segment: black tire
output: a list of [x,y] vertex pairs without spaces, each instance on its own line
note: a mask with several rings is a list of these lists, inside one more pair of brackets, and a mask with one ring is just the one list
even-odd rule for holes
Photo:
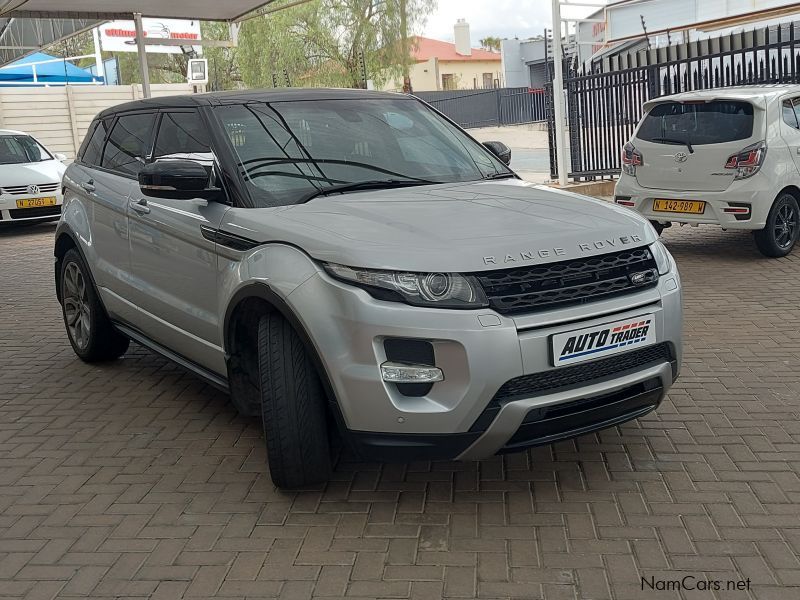
[[114,328],[99,299],[88,270],[81,256],[74,248],[67,252],[62,260],[59,283],[62,302],[62,313],[68,338],[76,355],[85,362],[89,363],[114,360],[123,355],[128,349],[130,340]]
[[664,224],[657,221],[650,221],[650,223],[655,230],[660,237],[662,233],[665,228]]
[[792,194],[784,193],[775,200],[767,218],[766,228],[754,232],[755,242],[760,252],[765,256],[772,258],[784,257],[790,253],[795,245],[800,235],[800,210],[797,199]]
[[330,477],[332,466],[327,427],[325,394],[316,369],[297,333],[279,313],[270,313],[259,319],[258,334],[258,351],[259,379],[262,419],[270,473],[273,483],[280,488],[295,488],[327,481]]

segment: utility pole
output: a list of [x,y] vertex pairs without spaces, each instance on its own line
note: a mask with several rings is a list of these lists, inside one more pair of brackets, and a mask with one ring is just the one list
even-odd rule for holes
[[553,38],[554,69],[553,90],[553,99],[555,118],[555,129],[554,134],[556,145],[559,184],[563,187],[567,185],[568,179],[568,163],[566,153],[566,136],[564,106],[563,68],[562,29],[561,8],[560,0],[552,0]]
[[143,94],[144,98],[151,98],[151,89],[149,77],[149,71],[146,53],[146,45],[141,13],[133,13],[136,31],[136,40],[140,66]]
[[409,94],[413,92],[411,82],[409,68],[410,57],[407,24],[407,0],[399,0],[400,18],[400,24],[401,44],[403,59],[403,92]]
[[105,74],[104,65],[101,52],[101,48],[99,32],[99,27],[95,27],[92,31],[93,36],[94,54],[95,59],[97,76],[103,79],[103,84],[108,86],[108,82],[105,79]]

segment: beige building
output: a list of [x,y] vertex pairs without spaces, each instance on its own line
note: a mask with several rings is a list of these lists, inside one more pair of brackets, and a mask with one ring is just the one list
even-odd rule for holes
[[[413,92],[464,89],[485,89],[504,86],[501,53],[471,48],[469,25],[461,18],[454,28],[455,42],[453,43],[417,36],[412,40],[412,51],[415,62],[409,72]],[[398,91],[402,90],[402,80],[389,81],[383,89]]]

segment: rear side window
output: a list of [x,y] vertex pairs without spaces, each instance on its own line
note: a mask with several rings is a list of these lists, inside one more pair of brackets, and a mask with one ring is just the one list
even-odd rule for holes
[[114,125],[103,152],[102,164],[104,168],[128,175],[136,176],[144,165],[149,152],[149,145],[152,139],[155,117],[155,113],[139,113],[120,117]]
[[636,137],[645,141],[668,144],[683,144],[688,142],[694,145],[719,144],[748,139],[753,136],[754,120],[754,113],[752,104],[740,101],[723,101],[691,103],[668,102],[655,106],[646,116],[638,132]]
[[195,110],[190,112],[172,112],[164,113],[161,122],[153,156],[153,160],[176,159],[188,159],[203,162],[211,160],[211,146],[207,129],[200,116]]
[[100,166],[103,148],[110,123],[110,120],[106,119],[97,122],[95,127],[89,133],[90,137],[88,137],[82,152],[80,161],[85,164],[93,166]]

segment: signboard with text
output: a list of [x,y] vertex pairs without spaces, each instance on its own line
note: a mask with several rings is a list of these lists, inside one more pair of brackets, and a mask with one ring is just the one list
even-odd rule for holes
[[[146,39],[161,39],[186,40],[186,46],[192,46],[194,42],[198,42],[201,38],[200,22],[196,20],[187,20],[144,18],[143,23],[144,34]],[[135,40],[135,25],[133,21],[112,21],[99,26],[102,47],[104,51],[115,52],[136,52],[137,48]],[[180,46],[169,46],[147,45],[147,53],[182,53]]]

